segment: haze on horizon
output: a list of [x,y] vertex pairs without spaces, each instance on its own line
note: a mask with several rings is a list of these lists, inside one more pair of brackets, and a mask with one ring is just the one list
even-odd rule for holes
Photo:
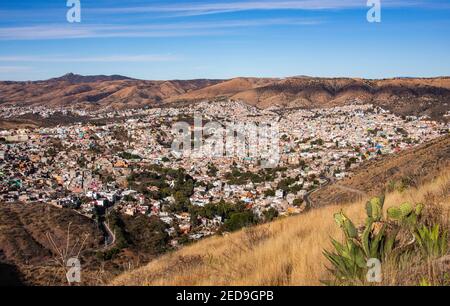
[[208,78],[225,79],[240,76],[267,77],[280,77],[295,76],[384,78],[395,77],[429,77],[450,75],[450,39],[450,3],[442,0],[382,0],[382,23],[369,23],[366,18],[367,11],[366,0],[265,0],[261,1],[247,0],[176,0],[172,1],[116,0],[81,1],[81,23],[67,23],[65,0],[38,0],[31,3],[27,1],[0,2],[0,80],[39,80],[60,76],[70,72],[84,75],[119,74],[134,78],[155,80]]

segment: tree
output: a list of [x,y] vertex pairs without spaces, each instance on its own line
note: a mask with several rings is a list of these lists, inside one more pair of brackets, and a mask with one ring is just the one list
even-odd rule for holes
[[226,220],[222,228],[226,231],[235,231],[248,226],[256,223],[256,219],[252,211],[245,211],[241,212],[235,213],[231,215],[230,219]]
[[265,211],[264,214],[264,220],[267,222],[273,221],[274,219],[278,217],[279,214],[277,210],[272,207]]
[[89,234],[77,235],[75,242],[71,242],[72,236],[70,229],[72,223],[69,222],[67,230],[66,239],[59,243],[57,239],[54,238],[50,232],[46,232],[46,236],[51,247],[53,255],[53,259],[57,265],[59,265],[64,273],[69,286],[74,282],[80,282],[79,273],[72,272],[72,267],[79,268],[79,260],[81,252],[83,251],[86,245],[86,242],[89,237]]
[[265,197],[271,197],[275,196],[275,191],[272,189],[268,189],[270,190],[266,190],[264,193]]
[[190,201],[188,197],[182,192],[181,191],[177,191],[173,196],[174,196],[175,202],[170,206],[170,210],[174,212],[187,212],[189,211]]
[[163,252],[167,249],[167,244],[170,238],[166,230],[168,227],[168,225],[161,221],[158,217],[154,216],[149,218],[143,215],[140,215],[134,218],[126,218],[127,229],[129,233],[129,238],[133,246],[143,250],[150,254],[159,254]]
[[303,200],[301,199],[296,199],[293,201],[293,205],[298,207],[302,205],[303,204]]
[[208,176],[212,177],[216,177],[217,175],[218,169],[215,165],[210,163],[209,165],[208,163],[208,170],[207,172]]

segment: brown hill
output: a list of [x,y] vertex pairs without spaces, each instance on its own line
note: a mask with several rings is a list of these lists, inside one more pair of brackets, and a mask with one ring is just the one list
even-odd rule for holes
[[70,244],[71,249],[75,244],[76,238],[80,238],[85,234],[89,235],[85,245],[87,249],[96,249],[101,247],[102,235],[93,221],[70,210],[56,208],[50,205],[40,204],[16,204],[0,203],[0,276],[12,278],[17,282],[52,285],[64,283],[64,274],[60,273],[58,266],[53,261],[54,255],[53,250],[46,235],[50,233],[59,248],[65,248],[68,226],[70,222],[71,239]]
[[261,87],[266,86],[278,81],[278,79],[274,79],[242,78],[235,78],[233,79],[224,81],[214,85],[210,86],[181,95],[170,98],[167,101],[193,100],[208,99],[225,96],[230,97],[246,91],[255,89]]
[[[97,225],[95,221],[69,209],[60,209],[49,204],[35,203],[26,204],[22,203],[0,203],[0,285],[24,284],[29,285],[66,285],[65,274],[55,261],[57,255],[46,234],[51,235],[58,248],[66,250],[69,224],[70,228],[69,250],[75,250],[72,255],[76,254],[81,243],[76,243],[77,239],[81,239],[88,235],[80,256],[82,267],[82,285],[99,285],[125,270],[145,264],[166,250],[167,237],[162,221],[143,216],[131,217],[123,215],[117,217],[119,221],[110,221],[110,225],[117,236],[120,231],[125,241],[119,242],[126,245],[118,246],[119,241],[105,248],[103,232]],[[120,250],[120,254],[116,254],[116,250]]]
[[67,74],[58,78],[49,79],[48,81],[50,82],[54,82],[65,81],[73,84],[84,83],[103,81],[108,81],[129,80],[134,80],[131,78],[119,75],[110,75],[112,76],[100,75],[86,76],[70,73]]
[[276,105],[280,107],[307,107],[305,108],[340,106],[352,103],[371,103],[390,110],[400,115],[428,115],[439,120],[450,108],[450,79],[446,78],[436,79],[400,79],[378,80],[348,79],[289,78],[278,82],[239,93],[231,97],[237,99],[241,99],[253,105],[264,108]]
[[217,96],[225,96],[245,102],[260,108],[278,107],[297,108],[295,107],[310,108],[340,106],[352,103],[372,103],[383,107],[401,115],[428,115],[435,119],[443,119],[443,115],[450,110],[450,78],[438,78],[422,79],[403,78],[379,80],[371,80],[344,78],[326,78],[295,77],[284,79],[262,79],[258,82],[253,79],[235,79],[198,90],[179,96],[171,98],[170,101],[183,100],[196,100],[210,98]]
[[28,82],[0,82],[0,105],[23,105],[74,106],[85,108],[112,108],[117,109],[142,107],[182,101],[186,102],[223,97],[238,99],[261,108],[275,107],[292,108],[301,107],[306,108],[338,106],[353,103],[372,103],[383,107],[401,115],[430,115],[433,119],[446,120],[444,116],[450,109],[450,77],[434,78],[400,78],[377,80],[370,80],[350,78],[329,78],[295,77],[283,79],[265,78],[237,78],[229,80],[210,80],[204,79],[196,80],[148,81],[132,79],[120,76],[82,76],[69,74],[62,77],[46,81]]
[[47,81],[25,82],[0,82],[0,104],[5,105],[17,105],[21,106],[30,105],[43,105],[52,107],[69,106],[75,106],[85,108],[112,108],[116,109],[140,107],[147,105],[154,105],[162,102],[163,100],[195,90],[216,84],[221,81],[215,80],[194,80],[184,81],[180,80],[168,81],[151,81],[135,80],[119,76],[92,76],[86,77],[69,74],[60,78],[52,79]]

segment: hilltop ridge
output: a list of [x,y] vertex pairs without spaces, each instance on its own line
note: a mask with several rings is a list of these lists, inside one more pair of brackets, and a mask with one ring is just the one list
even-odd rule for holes
[[157,81],[139,80],[117,75],[109,76],[82,76],[71,73],[63,76],[45,81],[27,82],[0,82],[0,105],[9,106],[22,106],[75,107],[89,109],[111,108],[116,109],[137,108],[147,106],[155,106],[177,102],[192,102],[223,97],[239,100],[262,109],[271,107],[286,108],[318,108],[339,106],[357,103],[362,104],[370,103],[392,111],[399,115],[427,115],[436,120],[449,120],[444,115],[450,111],[450,77],[430,78],[400,78],[373,80],[354,78],[318,78],[314,77],[262,78],[241,77],[224,80],[209,79]]
[[[86,76],[72,73],[68,73],[60,77],[49,79],[48,82],[57,82],[64,81],[73,84],[83,83],[96,82],[112,81],[129,80],[137,80],[135,79],[124,76],[118,75],[105,76],[107,75],[94,75]],[[44,81],[39,81],[42,82]]]

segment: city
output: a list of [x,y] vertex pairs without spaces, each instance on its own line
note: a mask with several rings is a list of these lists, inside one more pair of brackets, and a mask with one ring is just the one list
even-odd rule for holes
[[[83,122],[46,128],[7,130],[0,131],[0,174],[1,180],[0,201],[15,203],[41,202],[65,209],[71,209],[98,221],[113,211],[130,216],[142,215],[156,217],[167,225],[165,231],[169,234],[172,247],[220,232],[233,231],[247,225],[270,221],[277,217],[299,214],[308,208],[308,194],[324,185],[352,175],[352,170],[364,161],[399,152],[436,138],[448,132],[449,126],[423,117],[408,116],[401,118],[384,109],[356,101],[352,105],[320,109],[282,109],[272,108],[261,110],[239,101],[224,99],[216,99],[178,108],[167,107],[95,112],[42,108],[2,109],[1,116],[5,118],[29,112],[44,118],[55,112],[70,113],[83,118]],[[279,157],[274,167],[264,167],[257,155],[250,155],[250,149],[241,154],[222,156],[192,153],[188,158],[174,154],[172,144],[176,136],[172,127],[179,122],[193,122],[198,113],[204,122],[216,122],[224,126],[229,122],[260,124],[266,122],[276,122],[278,126],[277,150]],[[244,137],[243,147],[251,145],[249,137]],[[114,119],[110,123],[104,119]]]

